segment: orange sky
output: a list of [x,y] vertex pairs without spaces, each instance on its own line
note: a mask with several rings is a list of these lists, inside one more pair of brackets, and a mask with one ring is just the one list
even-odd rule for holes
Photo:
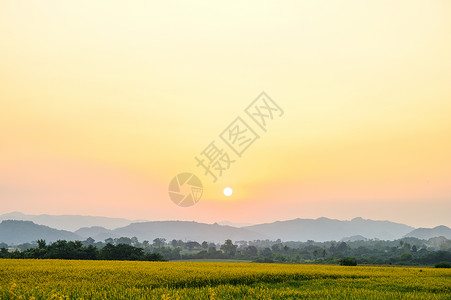
[[[204,221],[268,222],[279,219],[328,217],[342,219],[357,217],[392,220],[415,226],[451,225],[451,92],[451,4],[447,1],[379,1],[371,3],[359,1],[321,1],[301,2],[233,1],[221,4],[195,1],[189,3],[134,1],[124,3],[120,1],[11,1],[0,2],[0,214],[9,212],[98,215],[153,220],[174,219]],[[255,127],[260,137],[215,184],[197,168],[195,159],[237,116],[246,117],[244,110],[264,90],[286,112],[268,125],[267,133]],[[170,201],[167,191],[169,181],[180,172],[195,172],[206,187],[201,201],[191,208],[180,208]],[[234,195],[226,198],[221,191],[227,186],[233,187]]]

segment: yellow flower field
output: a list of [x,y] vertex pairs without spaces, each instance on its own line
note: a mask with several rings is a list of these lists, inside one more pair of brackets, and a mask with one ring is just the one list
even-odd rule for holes
[[451,269],[386,267],[345,267],[339,266],[230,263],[184,262],[143,262],[109,261],[41,260],[22,260],[0,259],[0,299],[182,299],[352,299],[451,299]]

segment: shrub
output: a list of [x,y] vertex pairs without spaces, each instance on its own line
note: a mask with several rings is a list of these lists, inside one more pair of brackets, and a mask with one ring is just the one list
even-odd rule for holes
[[343,258],[339,260],[339,264],[343,266],[356,266],[357,264],[357,262],[355,258],[351,257],[347,257]]
[[435,268],[451,268],[451,264],[447,262],[442,262],[435,264]]

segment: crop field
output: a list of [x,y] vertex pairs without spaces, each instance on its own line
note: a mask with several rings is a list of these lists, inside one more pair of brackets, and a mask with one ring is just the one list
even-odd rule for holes
[[314,265],[295,265],[240,263],[202,262],[142,262],[106,261],[45,260],[24,260],[0,259],[0,299],[228,299],[451,299],[451,269],[355,266],[353,267]]

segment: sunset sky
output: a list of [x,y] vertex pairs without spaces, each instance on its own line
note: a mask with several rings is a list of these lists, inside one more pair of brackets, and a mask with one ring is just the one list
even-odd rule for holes
[[[236,222],[256,223],[290,219],[324,217],[340,219],[359,217],[400,222],[417,227],[451,226],[451,14],[451,1],[235,1],[212,3],[208,1],[31,1],[3,0],[0,4],[0,214],[16,211],[32,214],[80,214],[151,220],[191,220],[208,223],[225,220]],[[224,147],[236,161],[214,184],[194,159],[213,141],[220,143],[219,135],[239,115],[261,136],[240,158]],[[184,208],[174,204],[168,197],[168,183],[180,172],[195,172],[204,185],[204,195],[196,205]],[[270,122],[265,133],[243,111],[263,90],[284,110],[284,115]],[[233,188],[233,195],[227,198],[222,192],[225,187]]]

